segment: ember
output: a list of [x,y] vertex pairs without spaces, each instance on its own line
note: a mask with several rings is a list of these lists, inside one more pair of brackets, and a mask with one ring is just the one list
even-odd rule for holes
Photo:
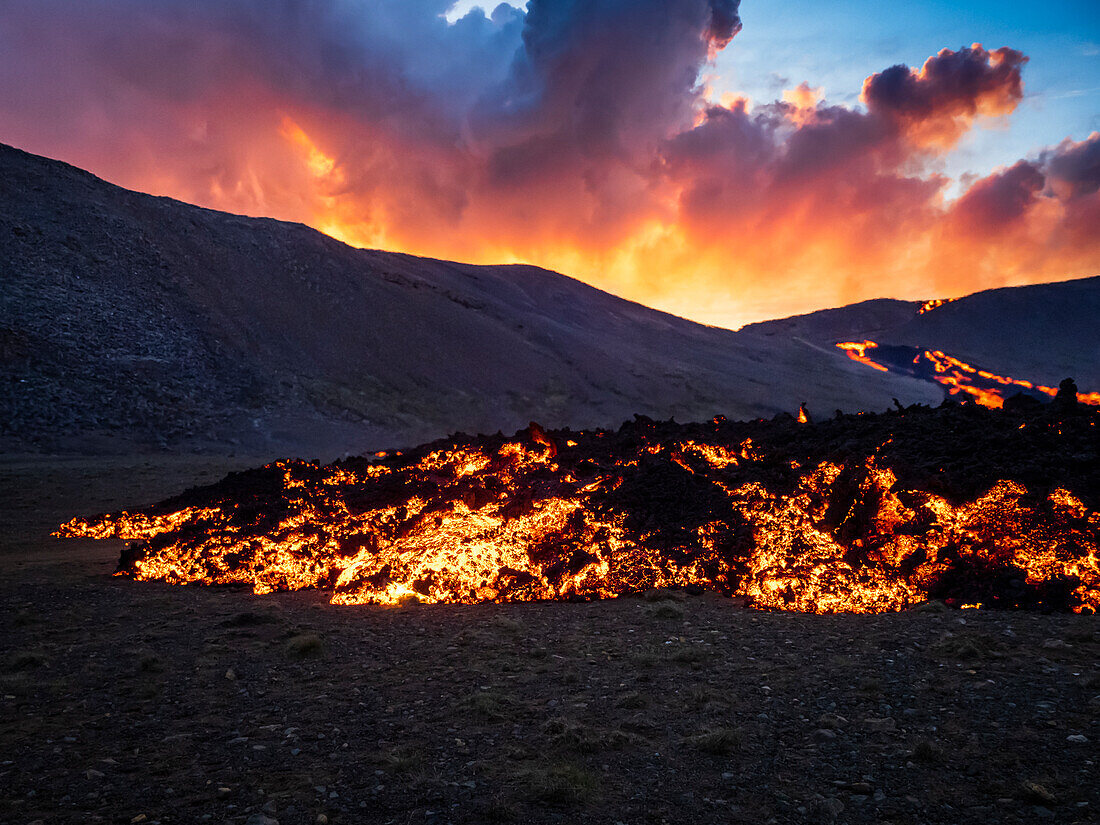
[[[977,368],[939,350],[926,350],[905,346],[885,346],[869,340],[857,342],[839,342],[835,346],[844,351],[849,358],[879,371],[893,371],[933,380],[942,385],[948,395],[967,399],[992,408],[1000,408],[1008,397],[1017,393],[1039,399],[1053,398],[1058,395],[1058,388],[1035,384],[1029,381],[997,375],[987,370]],[[1100,407],[1100,392],[1076,393],[1078,402]]]
[[615,431],[545,431],[535,425],[513,436],[457,436],[404,452],[355,458],[324,466],[302,461],[281,461],[198,488],[145,510],[69,521],[56,536],[125,539],[134,541],[122,554],[118,575],[183,584],[244,584],[258,593],[305,588],[329,589],[333,603],[479,602],[612,597],[664,586],[712,589],[759,608],[822,612],[893,612],[936,597],[958,606],[1023,607],[1094,612],[1100,607],[1100,461],[1097,456],[1099,411],[1085,407],[1002,410],[949,403],[935,410],[923,407],[799,424],[790,416],[737,424],[723,419],[688,425],[639,418]]

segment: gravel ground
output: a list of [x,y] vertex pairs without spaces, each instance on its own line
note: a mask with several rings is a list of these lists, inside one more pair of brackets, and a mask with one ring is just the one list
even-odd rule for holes
[[718,597],[663,593],[608,602],[462,606],[334,607],[313,591],[256,597],[244,591],[137,583],[111,577],[121,544],[54,541],[44,534],[66,516],[152,501],[258,459],[141,458],[101,460],[0,460],[2,639],[0,654],[0,822],[243,823],[662,822],[1094,822],[1099,818],[1100,629],[1094,616],[951,611],[933,604],[901,615],[825,616],[751,612]]

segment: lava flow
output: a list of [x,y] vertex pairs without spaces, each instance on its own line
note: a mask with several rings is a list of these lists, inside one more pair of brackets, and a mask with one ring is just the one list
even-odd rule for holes
[[[849,358],[879,371],[893,371],[933,380],[942,385],[949,396],[963,397],[988,407],[1001,408],[1011,393],[1038,398],[1057,396],[1060,389],[1036,384],[1026,380],[1007,377],[977,368],[939,350],[920,349],[906,346],[885,346],[869,340],[855,342],[838,342],[835,346],[844,351]],[[1100,407],[1100,392],[1077,393],[1077,399],[1082,403]],[[926,307],[937,302],[927,302]],[[876,355],[868,354],[873,349]]]
[[535,424],[513,436],[457,436],[399,454],[378,454],[329,464],[285,460],[235,475],[140,511],[71,520],[56,536],[129,539],[118,575],[181,584],[242,584],[259,593],[306,588],[330,590],[332,603],[483,602],[612,597],[664,586],[703,588],[742,598],[753,607],[818,612],[896,611],[935,597],[952,604],[1095,611],[1100,608],[1100,461],[1097,456],[1100,411],[1083,407],[1012,411],[949,403],[937,409],[915,407],[877,415],[850,415],[801,426],[788,415],[770,421],[681,424],[639,418],[615,431],[544,431]]

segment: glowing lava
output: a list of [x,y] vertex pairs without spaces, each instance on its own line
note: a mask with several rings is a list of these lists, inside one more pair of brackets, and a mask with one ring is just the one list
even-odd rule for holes
[[925,314],[954,301],[958,300],[958,298],[948,298],[946,299],[933,299],[925,301],[919,309],[917,314]]
[[[1007,397],[1018,392],[1035,396],[1040,394],[1053,398],[1058,395],[1058,388],[1035,384],[1029,381],[1002,376],[973,366],[939,350],[924,350],[900,346],[884,346],[869,340],[857,342],[840,342],[836,344],[849,358],[879,371],[896,371],[931,379],[944,386],[949,396],[965,397],[989,408],[1001,408]],[[1100,392],[1077,393],[1078,402],[1100,407]],[[883,355],[877,358],[867,353],[877,349]]]
[[[244,584],[258,593],[305,588],[329,589],[333,603],[478,602],[612,597],[667,585],[705,588],[744,598],[755,607],[818,612],[870,612],[899,610],[934,597],[958,604],[1095,611],[1100,607],[1098,411],[1085,408],[1057,417],[1050,407],[1028,414],[951,405],[798,424],[791,420],[683,425],[638,419],[617,431],[546,432],[534,425],[510,438],[498,435],[438,442],[399,454],[378,454],[327,465],[285,460],[194,490],[142,511],[71,520],[56,535],[136,540],[121,556],[119,575],[182,584]],[[1019,457],[1012,467],[997,463],[1007,455]]]

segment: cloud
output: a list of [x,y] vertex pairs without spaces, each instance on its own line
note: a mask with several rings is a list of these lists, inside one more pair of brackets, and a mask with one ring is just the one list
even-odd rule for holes
[[971,232],[988,235],[999,234],[1009,231],[1027,215],[1028,211],[1039,199],[1046,183],[1046,178],[1039,164],[1029,161],[1020,161],[1010,167],[996,172],[973,183],[954,205],[951,211],[955,220],[967,226]]
[[1061,197],[1070,200],[1094,195],[1100,187],[1100,133],[1093,133],[1087,140],[1076,143],[1068,139],[1052,150],[1048,150],[1041,155],[1041,161],[1046,169],[1050,185]]
[[355,243],[480,262],[523,260],[557,268],[627,296],[721,324],[881,295],[916,296],[1100,271],[1100,242],[1088,228],[1098,209],[1097,137],[1067,142],[975,181],[953,202],[936,164],[977,122],[1010,114],[1022,99],[1025,56],[1009,48],[943,50],[917,69],[897,65],[866,78],[860,107],[832,106],[807,82],[764,106],[734,98],[721,107],[710,103],[699,78],[715,50],[735,47],[741,24],[736,0],[531,0],[524,11],[505,4],[447,21],[448,0],[108,0],[79,4],[52,0],[6,0],[0,8],[0,140],[75,163],[124,185],[223,209],[301,221]]
[[899,64],[869,77],[864,82],[861,98],[870,111],[892,121],[915,145],[951,148],[978,117],[995,117],[1011,113],[1023,97],[1022,68],[1028,59],[1021,53],[1008,47],[988,51],[976,42],[971,47],[953,51],[946,48],[927,60],[919,71]]

